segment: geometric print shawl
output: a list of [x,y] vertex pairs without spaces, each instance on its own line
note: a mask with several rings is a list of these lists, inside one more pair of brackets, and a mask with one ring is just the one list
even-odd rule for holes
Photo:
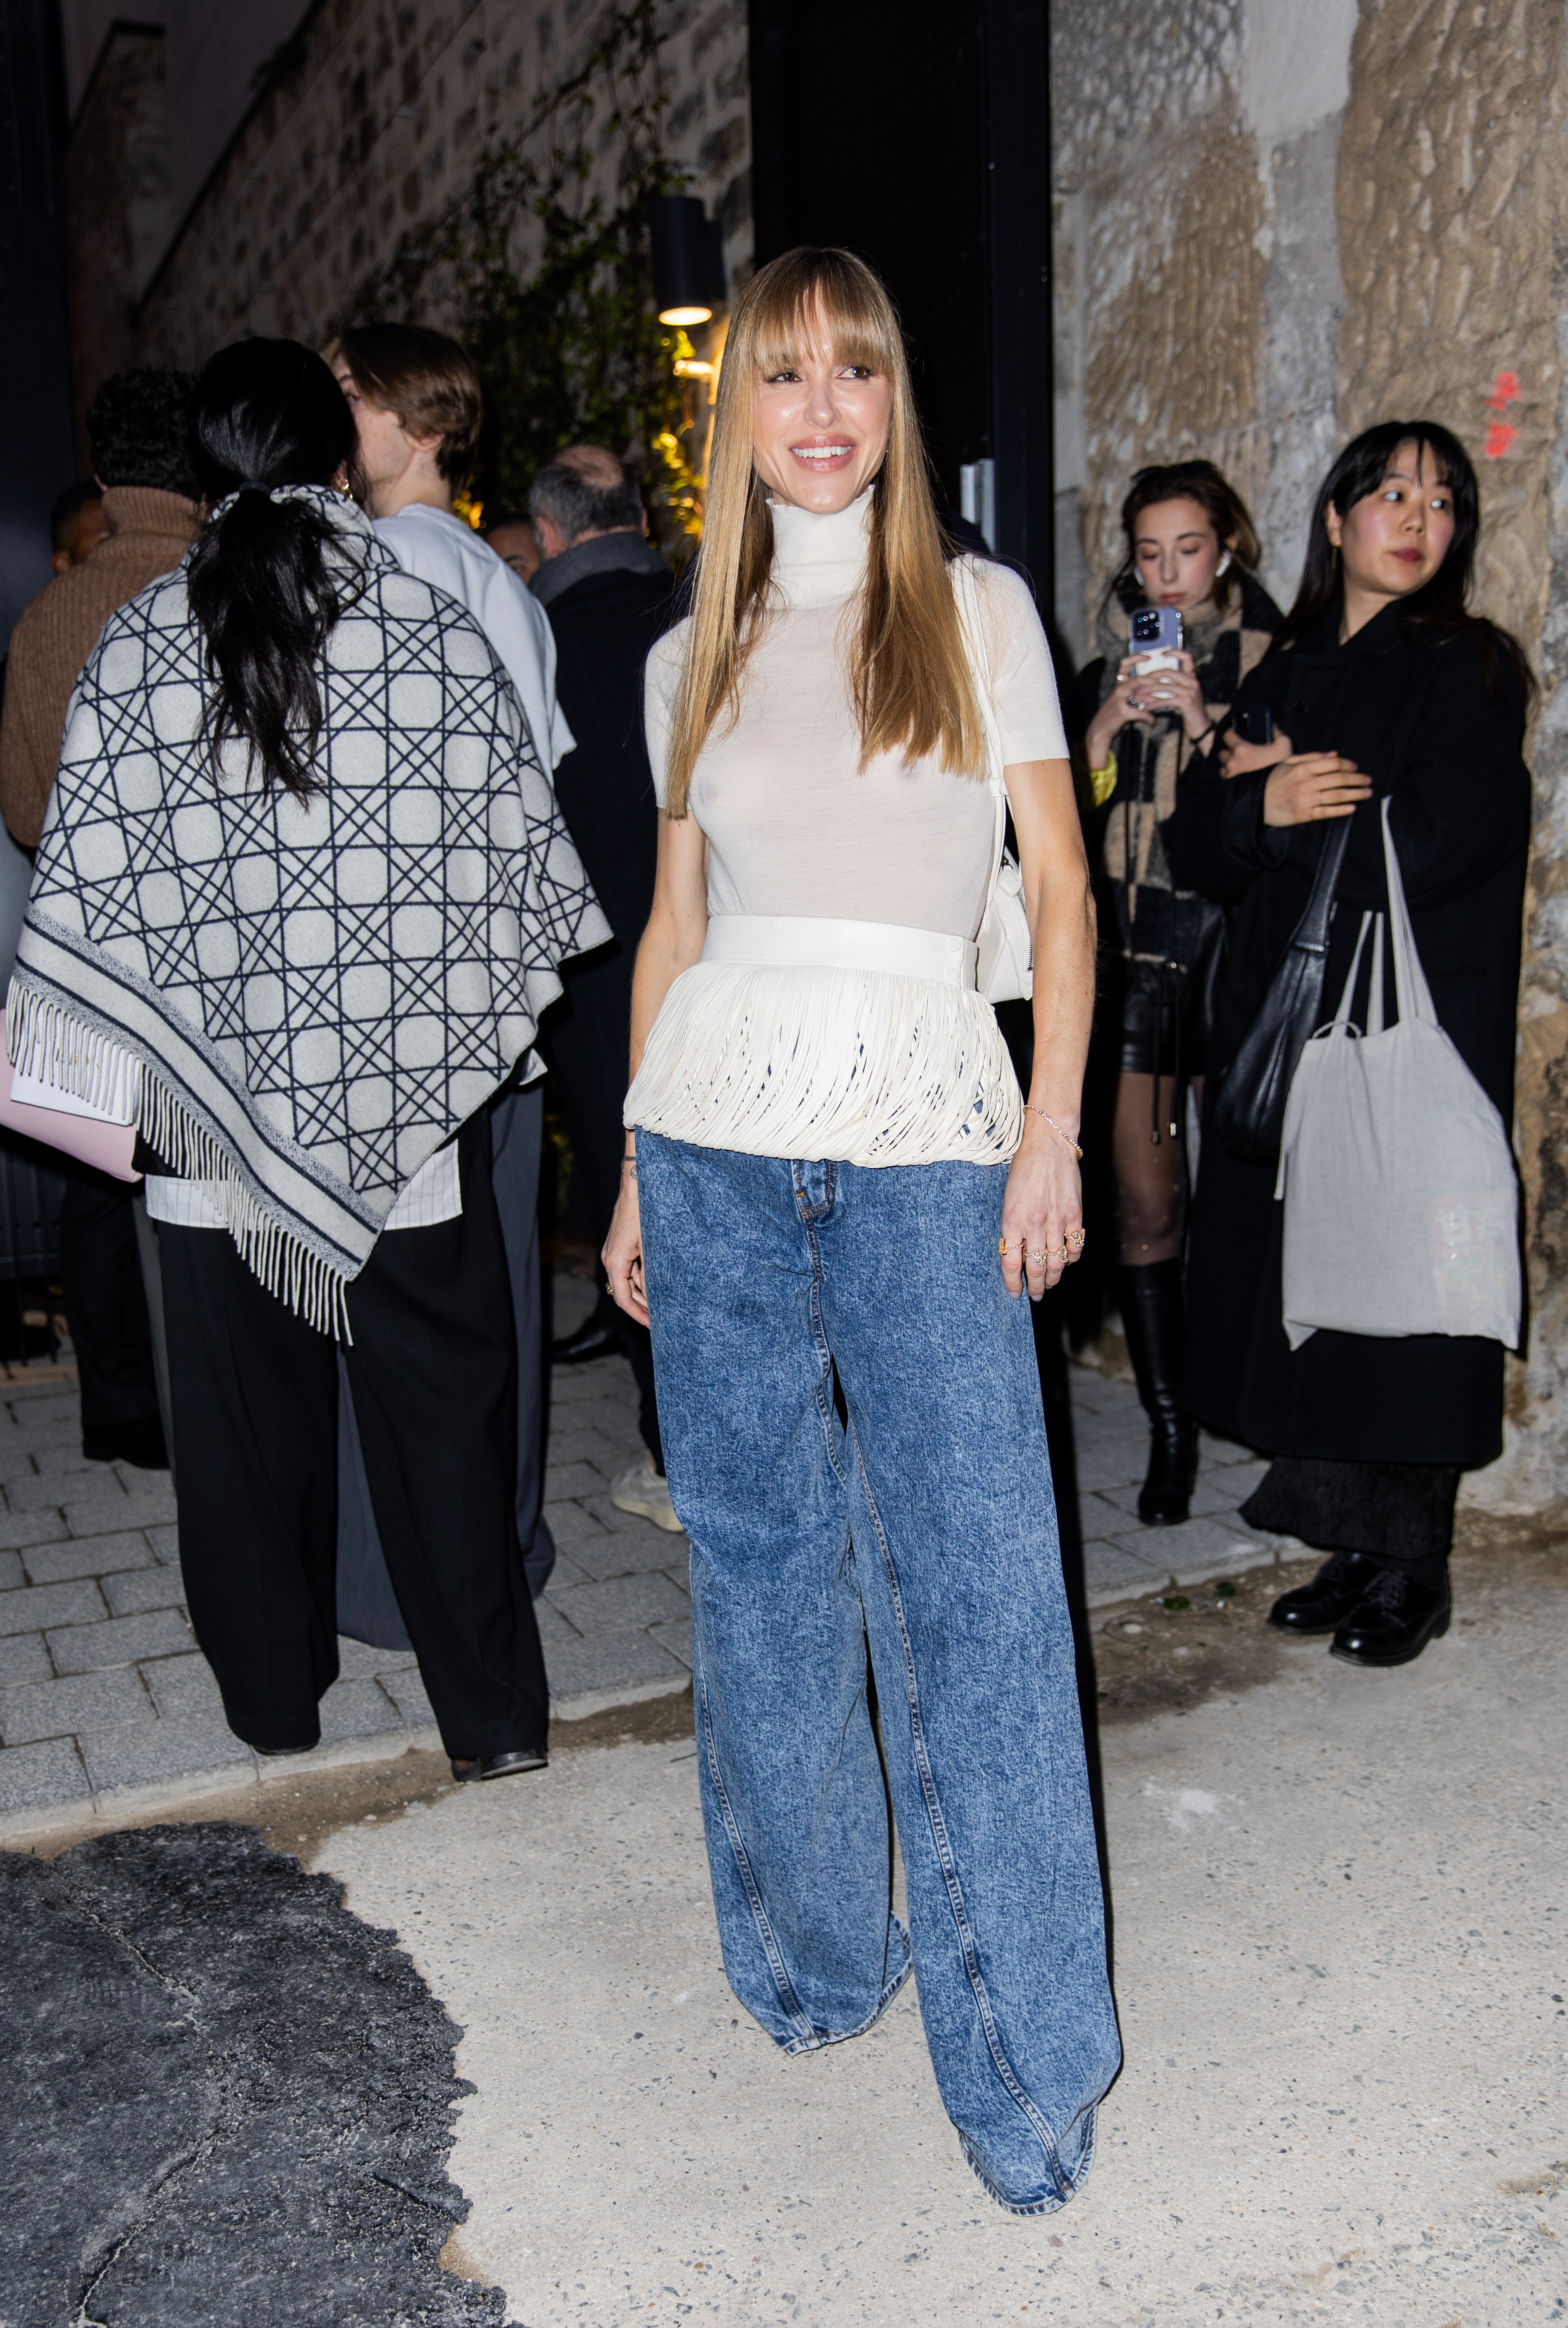
[[475,622],[446,595],[401,570],[356,506],[323,488],[290,488],[330,514],[350,605],[330,636],[319,672],[324,718],[315,765],[324,787],[306,803],[247,776],[243,745],[227,744],[221,774],[202,730],[211,687],[182,568],[155,583],[109,620],[73,695],[52,800],[39,849],[6,1018],[13,1057],[31,1045],[45,1081],[89,1100],[105,1093],[118,1046],[130,1055],[135,1120],[159,1159],[178,1176],[211,1183],[238,1248],[267,1287],[323,1331],[346,1335],[343,1290],[363,1266],[400,1187],[508,1076],[561,987],[557,965],[610,936],[540,766],[512,683]]

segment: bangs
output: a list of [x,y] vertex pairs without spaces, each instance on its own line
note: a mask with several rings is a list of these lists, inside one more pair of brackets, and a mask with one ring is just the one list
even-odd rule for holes
[[758,378],[786,369],[797,369],[803,356],[822,353],[822,341],[834,363],[862,366],[881,376],[897,376],[902,358],[902,340],[890,300],[868,269],[846,253],[834,250],[802,250],[782,262],[749,319],[750,352]]
[[1451,465],[1444,444],[1417,427],[1408,432],[1390,448],[1381,474],[1385,477],[1390,474],[1401,450],[1408,444],[1416,447],[1416,467],[1418,472],[1424,454],[1431,454],[1439,483],[1452,484]]

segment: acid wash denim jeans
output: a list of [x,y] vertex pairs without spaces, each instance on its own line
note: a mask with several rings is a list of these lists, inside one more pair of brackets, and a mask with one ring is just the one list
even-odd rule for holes
[[[642,1231],[669,1488],[690,1539],[699,1765],[709,1856],[726,1971],[739,2000],[787,2053],[854,2037],[876,2021],[913,1968],[935,2078],[971,2164],[999,2201],[1020,2214],[1052,2211],[1069,2199],[1092,2164],[1095,2108],[1121,2060],[1105,1962],[1103,1908],[1038,1370],[1027,1300],[1007,1295],[997,1253],[1006,1169],[958,1162],[869,1169],[711,1150],[639,1131],[637,1150]],[[891,1912],[888,1807],[867,1696],[868,1647],[910,1906],[909,1934]],[[850,1415],[847,1433],[834,1412],[835,1366]]]

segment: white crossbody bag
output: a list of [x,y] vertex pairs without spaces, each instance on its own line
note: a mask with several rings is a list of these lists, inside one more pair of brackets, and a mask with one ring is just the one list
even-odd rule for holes
[[991,884],[977,935],[976,985],[981,995],[992,1003],[1031,998],[1033,983],[1032,949],[1020,868],[1005,844],[1007,802],[1000,732],[996,723],[978,588],[968,559],[956,558],[950,569],[981,718],[986,756],[986,774],[995,806]]

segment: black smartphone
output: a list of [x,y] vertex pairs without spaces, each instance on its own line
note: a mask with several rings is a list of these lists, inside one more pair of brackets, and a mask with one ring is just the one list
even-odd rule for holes
[[1238,709],[1233,714],[1232,724],[1234,731],[1243,741],[1254,745],[1271,745],[1275,738],[1272,709],[1267,706],[1249,706]]

